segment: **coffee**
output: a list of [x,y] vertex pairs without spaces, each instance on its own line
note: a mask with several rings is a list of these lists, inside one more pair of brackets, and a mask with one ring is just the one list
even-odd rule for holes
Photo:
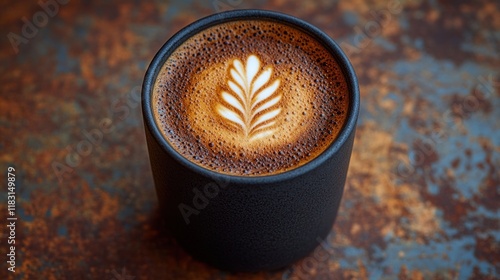
[[311,161],[325,150],[335,139],[346,119],[349,103],[347,82],[334,56],[320,43],[307,33],[285,24],[267,20],[238,20],[215,25],[192,36],[173,51],[161,68],[155,83],[152,101],[155,120],[163,135],[176,151],[192,162],[207,169],[226,174],[242,176],[260,176],[277,174],[294,169]]

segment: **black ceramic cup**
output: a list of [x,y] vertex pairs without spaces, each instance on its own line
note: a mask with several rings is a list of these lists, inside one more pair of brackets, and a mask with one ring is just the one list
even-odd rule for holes
[[[318,240],[326,237],[333,225],[342,196],[352,148],[360,102],[357,79],[348,58],[334,41],[319,29],[304,21],[291,16],[269,11],[255,10],[237,10],[213,15],[199,20],[181,30],[165,43],[154,58],[146,73],[142,91],[142,107],[147,141],[152,170],[161,212],[170,230],[183,248],[196,258],[219,268],[230,271],[256,271],[282,268],[311,253],[318,244]],[[155,81],[162,66],[176,48],[193,35],[209,27],[226,22],[243,19],[261,19],[277,21],[302,30],[320,42],[336,57],[348,84],[350,104],[346,121],[337,138],[325,151],[311,161],[295,169],[275,175],[252,177],[235,176],[215,172],[199,166],[186,159],[173,148],[163,136],[155,120],[152,105],[152,94]]]

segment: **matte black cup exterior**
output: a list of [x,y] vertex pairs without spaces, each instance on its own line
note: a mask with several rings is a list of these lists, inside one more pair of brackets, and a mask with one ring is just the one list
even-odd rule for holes
[[[180,244],[194,257],[219,268],[230,271],[253,271],[278,269],[308,255],[320,243],[316,240],[325,238],[332,228],[342,196],[351,153],[360,101],[357,79],[354,71],[346,56],[335,42],[319,29],[297,18],[279,13],[260,10],[237,10],[217,14],[201,19],[186,27],[173,36],[159,51],[148,68],[143,85],[142,106],[148,147],[154,180],[161,210],[167,225]],[[187,39],[206,28],[222,23],[243,19],[263,19],[277,21],[303,30],[321,42],[337,59],[343,70],[350,92],[350,104],[346,122],[336,140],[320,155],[305,165],[280,174],[260,177],[247,177],[222,174],[201,167],[191,162],[175,151],[162,135],[154,118],[151,99],[155,80],[162,66],[172,52]]]

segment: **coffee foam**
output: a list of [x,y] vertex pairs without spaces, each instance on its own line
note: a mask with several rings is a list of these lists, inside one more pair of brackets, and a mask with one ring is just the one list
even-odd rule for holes
[[258,176],[281,173],[298,167],[314,159],[330,145],[336,137],[346,118],[348,104],[347,85],[341,70],[334,57],[319,43],[306,33],[280,23],[261,20],[243,20],[226,23],[209,28],[193,36],[176,49],[162,67],[155,84],[153,97],[155,118],[164,136],[177,151],[192,162],[208,169],[227,174],[245,176]]

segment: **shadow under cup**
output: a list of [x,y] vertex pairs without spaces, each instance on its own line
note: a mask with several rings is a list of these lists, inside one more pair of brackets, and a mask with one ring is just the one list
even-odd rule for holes
[[[359,107],[359,89],[354,71],[346,56],[333,40],[317,28],[297,18],[274,12],[258,10],[238,10],[213,15],[197,21],[178,32],[156,54],[146,73],[142,93],[142,105],[146,136],[153,175],[162,215],[167,225],[179,243],[194,257],[219,268],[230,271],[253,271],[277,269],[288,265],[312,252],[319,244],[318,240],[325,238],[332,228],[342,196],[351,153]],[[308,33],[333,54],[341,68],[346,79],[349,91],[349,107],[345,124],[332,144],[321,154],[309,162],[295,169],[275,175],[254,177],[234,176],[215,172],[196,165],[179,154],[163,136],[154,118],[152,98],[155,81],[161,68],[172,52],[187,39],[206,28],[229,21],[235,21],[243,19],[261,19],[277,21]]]

